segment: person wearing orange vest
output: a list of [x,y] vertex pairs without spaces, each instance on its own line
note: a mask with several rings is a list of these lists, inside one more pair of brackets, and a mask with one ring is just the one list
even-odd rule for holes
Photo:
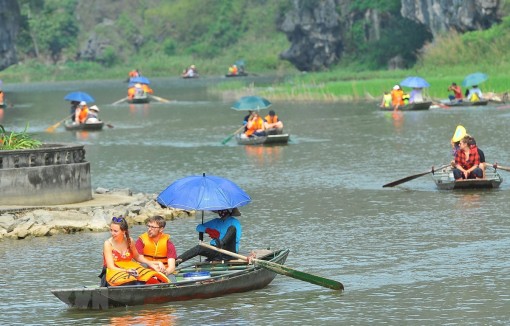
[[274,110],[270,110],[268,114],[264,119],[265,123],[265,128],[271,130],[267,132],[269,133],[281,133],[283,128],[283,122],[279,119]]
[[166,222],[162,216],[152,216],[147,221],[147,228],[149,229],[138,238],[135,246],[139,254],[143,255],[147,259],[153,261],[158,261],[164,264],[165,268],[164,272],[167,276],[175,271],[176,250],[174,245],[170,240],[170,235],[163,233],[163,231],[166,225]]
[[259,115],[257,111],[253,111],[251,116],[248,121],[246,126],[246,130],[244,134],[243,133],[244,137],[257,136],[264,136],[265,134],[265,130],[264,121]]
[[0,89],[0,106],[3,106],[4,104],[4,95],[3,90]]
[[[100,275],[101,279],[101,286],[115,286],[139,284],[141,282],[147,284],[168,283],[169,279],[161,273],[164,269],[163,263],[156,261],[151,261],[138,253],[133,240],[130,236],[128,223],[124,217],[113,217],[110,226],[110,231],[111,237],[104,242],[103,249],[103,270]],[[142,264],[146,264],[149,268],[144,267]]]
[[142,88],[145,93],[153,94],[154,93],[152,89],[146,84],[142,84]]
[[87,105],[85,101],[81,101],[76,109],[75,116],[75,123],[79,124],[81,123],[85,123],[86,120],[88,115],[88,110],[89,112]]
[[395,110],[397,110],[399,107],[404,105],[403,95],[404,95],[403,91],[400,87],[399,85],[395,85],[391,93],[392,99],[392,105]]

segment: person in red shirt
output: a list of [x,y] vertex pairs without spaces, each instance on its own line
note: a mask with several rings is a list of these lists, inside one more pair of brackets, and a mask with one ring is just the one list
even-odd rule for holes
[[471,136],[464,136],[460,141],[459,145],[459,149],[456,154],[454,162],[455,166],[453,172],[455,180],[464,179],[479,179],[483,178],[483,170],[479,167],[480,163],[480,157],[476,146],[470,146],[471,140]]
[[448,87],[448,91],[453,91],[454,95],[449,95],[450,102],[451,101],[455,100],[459,101],[462,101],[463,97],[462,90],[460,86],[459,86],[454,82]]

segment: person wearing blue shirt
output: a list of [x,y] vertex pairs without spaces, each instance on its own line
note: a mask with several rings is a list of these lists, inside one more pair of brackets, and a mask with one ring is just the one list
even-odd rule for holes
[[[240,241],[242,234],[242,228],[240,222],[233,216],[241,216],[240,212],[237,208],[212,211],[220,216],[219,217],[197,226],[196,230],[201,234],[205,233],[209,235],[211,239],[210,244],[215,247],[237,253],[239,252]],[[207,257],[208,261],[221,260],[229,260],[233,259],[231,256],[225,255],[213,250],[198,245],[183,253],[176,259],[176,263],[179,264],[192,258],[199,255]]]

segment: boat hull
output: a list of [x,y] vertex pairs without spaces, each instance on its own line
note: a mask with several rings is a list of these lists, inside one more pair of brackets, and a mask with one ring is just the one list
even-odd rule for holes
[[287,144],[291,135],[284,133],[286,134],[279,134],[263,136],[256,136],[247,138],[243,138],[240,134],[236,135],[236,140],[239,145],[266,145]]
[[477,189],[491,189],[499,187],[503,180],[499,173],[492,168],[488,167],[486,171],[486,175],[485,179],[471,179],[455,181],[453,175],[451,167],[448,167],[439,171],[435,171],[432,176],[436,185],[438,189],[445,190],[454,190]]
[[100,121],[102,122],[87,123],[77,124],[65,124],[65,129],[71,131],[78,131],[82,130],[93,131],[97,131],[102,130],[104,126],[104,122]]
[[128,103],[133,104],[143,104],[151,102],[149,96],[144,96],[142,97],[135,97],[132,99],[128,99]]
[[[402,106],[398,108],[398,110],[403,111],[415,111],[428,110],[432,104],[432,102],[416,102],[418,103],[413,103]],[[392,111],[394,110],[392,106],[388,107],[381,107],[381,110],[386,111]]]
[[[155,304],[196,299],[203,299],[221,296],[233,293],[239,293],[264,288],[275,278],[276,273],[258,266],[249,265],[245,268],[203,279],[179,280],[174,283],[150,285],[136,285],[130,286],[60,289],[50,290],[54,295],[69,306],[82,309],[106,309],[110,308],[150,304]],[[283,265],[289,253],[288,249],[273,252],[259,259],[271,261]],[[207,266],[216,266],[212,264],[201,265],[200,270],[207,270]]]
[[483,100],[481,101],[471,102],[467,101],[455,102],[447,101],[441,102],[444,104],[450,107],[464,107],[481,106],[485,106],[487,105],[489,101],[487,100]]

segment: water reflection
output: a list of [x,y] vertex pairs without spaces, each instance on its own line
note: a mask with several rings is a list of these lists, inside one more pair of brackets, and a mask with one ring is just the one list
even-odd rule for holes
[[149,103],[145,103],[143,104],[129,104],[129,109],[130,115],[135,116],[144,117],[148,116],[150,107]]
[[132,314],[124,316],[114,316],[109,318],[109,325],[114,326],[137,325],[143,325],[168,326],[177,325],[178,317],[174,315],[176,310],[171,308],[166,309],[149,309],[136,311],[136,315]]
[[256,166],[262,167],[267,166],[271,166],[278,162],[282,160],[282,150],[284,146],[244,146],[245,152],[248,159],[254,162]]

